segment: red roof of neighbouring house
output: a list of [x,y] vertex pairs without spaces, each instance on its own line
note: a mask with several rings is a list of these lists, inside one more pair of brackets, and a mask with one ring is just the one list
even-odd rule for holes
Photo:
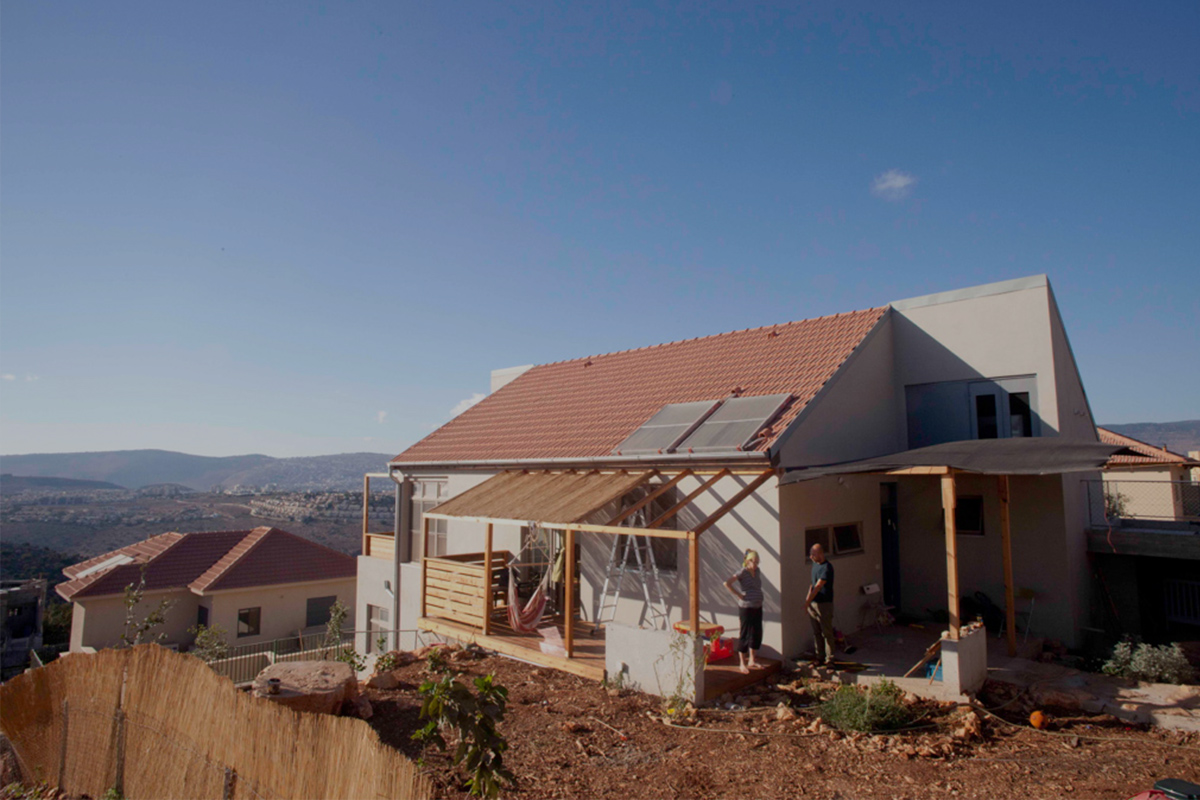
[[393,463],[608,457],[615,447],[665,405],[723,398],[735,393],[745,397],[791,393],[793,400],[753,449],[766,452],[881,319],[887,307],[722,334],[533,367],[394,458]]
[[1168,450],[1164,447],[1157,447],[1133,438],[1102,427],[1097,426],[1097,434],[1102,443],[1121,446],[1133,451],[1138,455],[1115,455],[1109,458],[1108,466],[1153,465],[1180,466],[1194,463],[1187,457]]
[[70,579],[56,587],[56,591],[66,600],[121,594],[127,586],[138,583],[145,567],[145,591],[188,588],[198,594],[214,591],[352,577],[356,576],[356,563],[353,557],[278,529],[263,526],[252,530],[161,534],[65,568],[63,572]]

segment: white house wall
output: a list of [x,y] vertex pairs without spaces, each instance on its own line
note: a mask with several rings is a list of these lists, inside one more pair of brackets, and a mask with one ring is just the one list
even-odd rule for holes
[[[205,598],[211,601],[209,624],[224,629],[228,644],[236,646],[295,636],[305,628],[308,598],[334,596],[350,610],[342,629],[348,632],[355,629],[354,613],[356,578],[346,578],[337,580],[216,592]],[[260,607],[260,633],[256,636],[237,636],[239,610]]]
[[905,425],[897,422],[897,414],[902,414],[904,392],[902,386],[897,400],[896,387],[892,377],[894,357],[892,314],[886,314],[831,381],[808,406],[785,436],[780,451],[780,464],[785,467],[807,466],[860,459],[899,451],[906,448],[904,435]]
[[[71,652],[78,652],[84,647],[99,649],[119,646],[125,629],[126,610],[123,596],[84,598],[74,603],[70,646]],[[148,637],[156,637],[160,634],[166,634],[165,643],[182,644],[190,642],[193,637],[186,630],[197,623],[198,597],[183,589],[164,592],[147,592],[134,611],[136,619],[140,621],[157,608],[161,600],[168,599],[174,603],[165,615],[166,623],[149,631]]]
[[[811,627],[804,603],[811,580],[811,562],[807,560],[805,529],[841,524],[859,523],[864,552],[828,557],[834,568],[834,624],[837,629],[849,632],[860,628],[865,600],[859,588],[864,584],[882,582],[880,493],[878,476],[849,475],[838,478],[826,478],[783,486],[780,491],[783,591],[783,653],[796,657],[809,648],[812,641]],[[945,582],[943,561],[942,587]]]

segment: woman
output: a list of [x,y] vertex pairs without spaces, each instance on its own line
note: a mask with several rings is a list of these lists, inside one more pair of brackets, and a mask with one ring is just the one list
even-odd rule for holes
[[[744,674],[760,666],[756,659],[756,655],[761,646],[763,626],[763,598],[761,578],[758,570],[759,556],[755,550],[747,549],[744,554],[742,570],[723,584],[738,598],[741,628],[738,646],[739,660],[739,670]],[[747,665],[745,655],[749,651],[749,661]],[[733,585],[735,582],[739,585],[736,590]]]

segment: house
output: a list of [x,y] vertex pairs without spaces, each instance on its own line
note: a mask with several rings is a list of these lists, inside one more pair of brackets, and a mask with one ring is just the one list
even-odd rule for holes
[[[1125,448],[1131,452],[1112,456],[1104,468],[1102,488],[1105,502],[1104,511],[1110,515],[1131,519],[1192,521],[1200,523],[1200,486],[1192,476],[1192,470],[1200,465],[1200,461],[1098,426],[1097,433],[1100,441]],[[1100,503],[1093,501],[1092,506],[1098,508]]]
[[28,663],[31,650],[36,650],[42,646],[42,628],[47,582],[42,579],[8,580],[0,582],[0,668],[5,671],[22,667]]
[[[372,630],[424,631],[482,642],[494,649],[598,677],[615,668],[643,669],[641,652],[654,649],[641,632],[679,625],[688,630],[737,629],[737,608],[721,583],[736,572],[746,547],[760,551],[765,597],[764,655],[775,660],[802,654],[812,638],[804,609],[810,544],[823,542],[836,569],[835,625],[850,632],[869,622],[872,602],[860,587],[881,585],[887,604],[913,617],[948,612],[953,640],[961,634],[959,598],[981,591],[1012,609],[1017,588],[1037,597],[1036,632],[1072,643],[1092,617],[1086,556],[1086,477],[1094,478],[1115,448],[1101,445],[1050,284],[1043,275],[889,303],[881,307],[493,373],[491,395],[392,459],[387,476],[397,485],[397,517],[393,532],[364,532],[356,611]],[[507,584],[529,590],[546,569],[558,625],[529,642],[506,619]],[[637,551],[625,551],[625,532],[647,537],[658,580],[635,580]],[[963,441],[983,446],[947,453]],[[507,563],[517,565],[515,579],[505,580]]]
[[188,629],[199,624],[224,629],[229,645],[251,644],[289,636],[327,623],[331,606],[338,600],[352,609],[356,588],[355,558],[276,528],[260,527],[250,530],[161,534],[67,567],[63,571],[68,580],[54,587],[60,596],[73,604],[70,652],[88,651],[120,645],[126,619],[125,590],[144,581],[144,593],[135,615],[140,621],[164,599],[172,601],[164,625],[150,635],[165,634],[165,643],[186,649],[194,638]]
[[1099,481],[1089,481],[1089,553],[1097,580],[1093,590],[1095,607],[1101,610],[1099,627],[1116,635],[1133,635],[1152,642],[1193,641],[1200,638],[1200,483],[1193,474],[1200,461],[1098,426],[1097,431],[1100,441],[1125,448],[1110,458]]

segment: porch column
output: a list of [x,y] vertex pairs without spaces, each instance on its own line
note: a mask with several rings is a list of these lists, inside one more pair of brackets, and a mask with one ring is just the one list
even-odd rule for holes
[[700,601],[699,596],[699,534],[695,531],[688,531],[689,564],[689,618],[690,630],[693,636],[699,636]]
[[954,473],[951,471],[941,477],[942,500],[944,513],[949,615],[949,638],[956,641],[960,636],[960,619],[957,553],[957,536],[955,515],[956,503],[956,482]]
[[575,583],[576,566],[575,561],[575,531],[568,527],[565,532],[565,582],[566,580],[564,618],[565,650],[568,658],[572,658],[574,654]]
[[483,614],[482,631],[484,636],[491,635],[491,614],[493,605],[492,584],[493,573],[492,566],[493,540],[493,523],[488,523],[486,527],[484,562],[485,567],[484,572]]
[[1002,557],[1005,593],[1005,627],[1007,634],[1007,650],[1009,657],[1016,657],[1015,604],[1010,525],[1010,497],[1009,476],[1003,475],[998,478],[998,490],[1000,501]]
[[421,553],[422,559],[421,609],[421,617],[427,616],[426,594],[427,590],[428,553],[430,522],[430,518],[423,515],[422,549]]
[[370,496],[369,492],[370,480],[370,475],[364,475],[363,490],[362,529],[362,535],[363,543],[362,550],[364,554],[369,555],[369,543],[368,539],[369,529],[369,502]]

